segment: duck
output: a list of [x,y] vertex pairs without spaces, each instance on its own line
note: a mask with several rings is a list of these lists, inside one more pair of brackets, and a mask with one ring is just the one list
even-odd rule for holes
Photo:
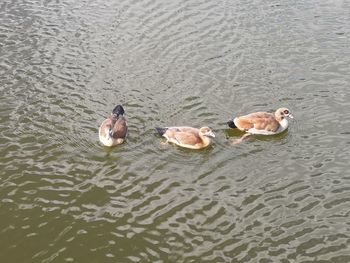
[[175,144],[181,147],[192,149],[202,149],[208,146],[212,143],[211,138],[216,137],[212,130],[208,127],[195,128],[186,126],[179,126],[177,127],[166,127],[162,128],[158,127],[155,128],[158,134],[166,138],[168,140],[164,143],[170,142]]
[[288,108],[278,108],[274,113],[262,112],[257,112],[251,113],[247,115],[236,117],[228,121],[227,123],[230,128],[237,128],[242,131],[246,132],[249,134],[270,135],[274,135],[284,132],[288,127],[288,122],[287,117],[293,119],[293,116]]
[[121,105],[117,105],[113,110],[111,114],[108,118],[103,121],[99,128],[99,139],[101,143],[105,146],[109,147],[121,144],[124,142],[127,135],[128,128],[126,120],[123,116],[125,112],[123,107]]

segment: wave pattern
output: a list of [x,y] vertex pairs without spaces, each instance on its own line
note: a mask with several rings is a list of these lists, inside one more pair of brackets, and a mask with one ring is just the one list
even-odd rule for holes
[[[1,262],[320,262],[350,262],[349,201],[349,119],[346,113],[349,106],[349,35],[350,21],[347,11],[350,7],[346,1],[282,1],[273,3],[258,1],[163,1],[158,0],[84,1],[4,0],[0,5],[0,157],[0,200]],[[234,115],[257,110],[273,110],[281,105],[291,107],[296,118],[287,133],[273,137],[255,137],[239,145],[233,145],[232,141],[243,134],[225,128],[225,122]],[[162,144],[152,127],[169,125],[210,125],[217,135],[212,148],[197,152]],[[124,104],[129,125],[129,136],[126,143],[112,149],[103,148],[98,143],[97,128],[117,102]]]

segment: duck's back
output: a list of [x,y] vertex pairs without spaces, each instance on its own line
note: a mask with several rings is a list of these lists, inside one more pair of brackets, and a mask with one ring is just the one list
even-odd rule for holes
[[124,140],[127,134],[127,130],[128,130],[126,121],[124,117],[123,116],[119,116],[116,118],[110,117],[103,121],[99,129],[99,139],[102,144],[106,146],[111,146],[119,144],[121,144]]
[[277,131],[279,127],[279,123],[275,118],[273,114],[264,112],[255,112],[257,113],[253,113],[235,118],[234,122],[239,129],[247,131],[251,130],[255,132],[261,130],[269,131],[273,132]]
[[120,116],[115,120],[112,131],[113,135],[113,138],[125,138],[127,134],[128,126],[127,128],[127,123],[124,117],[122,116]]

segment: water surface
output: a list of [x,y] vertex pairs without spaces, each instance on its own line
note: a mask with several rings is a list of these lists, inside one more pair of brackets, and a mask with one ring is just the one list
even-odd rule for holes
[[[350,47],[350,6],[348,1],[249,1],[149,0],[145,1],[81,0],[3,0],[0,5],[0,219],[0,262],[280,262],[285,263],[300,262],[350,262],[350,182],[349,167]],[[281,106],[289,107],[295,116],[288,131],[278,136],[252,138],[239,145],[231,144],[243,134],[228,129],[225,122],[235,115],[261,110],[272,111]],[[161,145],[162,139],[155,135],[154,127],[169,125],[211,126],[217,135],[212,146],[202,151],[181,149],[172,145]],[[129,135],[127,143],[109,150],[98,143],[98,126],[118,102],[124,105],[129,125]]]

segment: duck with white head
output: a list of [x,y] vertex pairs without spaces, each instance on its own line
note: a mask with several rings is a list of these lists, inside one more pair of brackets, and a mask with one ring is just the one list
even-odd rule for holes
[[262,112],[256,112],[241,116],[236,117],[228,121],[227,123],[230,128],[237,128],[240,130],[248,133],[242,137],[242,140],[248,136],[252,134],[267,135],[275,135],[281,133],[287,129],[289,124],[287,118],[293,118],[293,116],[288,108],[278,108],[274,113]]

